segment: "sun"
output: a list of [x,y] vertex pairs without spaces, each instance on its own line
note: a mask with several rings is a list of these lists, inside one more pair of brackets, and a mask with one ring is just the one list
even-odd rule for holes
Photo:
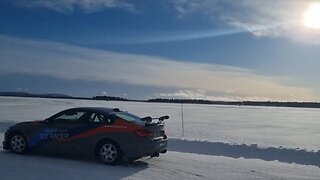
[[305,26],[314,29],[320,29],[320,3],[313,3],[315,4],[311,4],[307,11],[304,14],[304,22]]

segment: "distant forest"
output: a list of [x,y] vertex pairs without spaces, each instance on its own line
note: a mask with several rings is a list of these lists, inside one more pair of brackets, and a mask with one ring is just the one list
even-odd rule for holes
[[137,102],[160,103],[167,103],[190,104],[203,104],[226,105],[249,106],[263,106],[286,107],[291,107],[312,108],[320,108],[320,103],[316,102],[287,102],[265,101],[215,101],[199,99],[173,99],[159,98],[144,100],[135,100],[114,96],[95,96],[91,98],[81,97],[75,97],[63,94],[36,94],[21,92],[0,92],[0,96],[26,97],[48,98],[67,99],[79,99],[92,100],[115,101],[124,101]]
[[316,108],[320,108],[320,103],[316,102],[286,102],[266,101],[215,101],[196,99],[168,99],[158,98],[156,99],[149,99],[148,102],[152,102],[169,103],[176,103],[195,104],[207,104],[226,105],[236,105],[240,106],[244,105],[249,106],[267,106],[286,107],[299,107]]

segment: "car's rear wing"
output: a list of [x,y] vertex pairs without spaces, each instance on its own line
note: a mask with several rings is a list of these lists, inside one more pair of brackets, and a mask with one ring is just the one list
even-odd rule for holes
[[147,122],[146,123],[146,124],[150,124],[153,120],[158,120],[157,124],[159,124],[163,123],[164,120],[169,119],[169,116],[167,115],[163,116],[162,116],[158,118],[153,118],[149,116],[142,118],[141,117],[141,121]]

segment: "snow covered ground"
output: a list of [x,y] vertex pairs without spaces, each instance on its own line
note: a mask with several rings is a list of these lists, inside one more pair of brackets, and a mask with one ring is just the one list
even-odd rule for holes
[[16,122],[31,120],[38,120],[46,118],[64,109],[73,107],[86,106],[119,107],[119,108],[141,116],[141,117],[150,115],[155,117],[163,115],[169,115],[170,119],[166,121],[167,134],[171,137],[188,139],[193,140],[204,140],[212,142],[220,142],[240,144],[256,144],[262,147],[275,147],[298,148],[310,150],[320,150],[320,145],[319,141],[320,137],[320,109],[292,108],[264,107],[236,106],[202,105],[198,105],[188,104],[184,105],[185,136],[181,137],[181,112],[179,104],[147,103],[123,102],[115,102],[80,100],[47,99],[33,98],[22,98],[0,97],[0,122],[5,123],[9,121]]
[[75,159],[61,158],[47,156],[33,155],[23,156],[5,152],[0,152],[0,172],[2,180],[10,179],[51,180],[61,179],[76,180],[80,179],[85,180],[94,179],[98,180],[126,179],[162,179],[166,180],[171,179],[258,179],[306,179],[310,180],[315,179],[320,179],[320,172],[318,167],[293,164],[281,163],[274,161],[270,162],[256,159],[247,159],[241,158],[237,159],[226,157],[212,156],[189,153],[173,152],[169,151],[169,153],[158,158],[149,159],[145,158],[136,162],[131,166],[122,165],[116,166],[106,166],[92,161]]
[[113,102],[78,100],[0,97],[0,141],[2,141],[4,131],[11,125],[16,122],[31,120],[43,119],[57,112],[70,107],[91,106],[117,107],[142,116],[159,116],[168,114],[170,118],[166,123],[166,131],[170,138],[169,143],[169,152],[158,158],[151,159],[145,158],[136,162],[131,166],[122,165],[114,167],[101,165],[93,161],[76,158],[57,157],[38,155],[19,156],[5,151],[0,151],[0,179],[58,179],[149,179],[153,178],[160,179],[320,179],[320,145],[319,141],[320,137],[320,109],[311,109],[291,108],[228,106],[202,105],[184,105],[185,136],[181,138],[181,113],[179,104],[138,103],[128,102]]

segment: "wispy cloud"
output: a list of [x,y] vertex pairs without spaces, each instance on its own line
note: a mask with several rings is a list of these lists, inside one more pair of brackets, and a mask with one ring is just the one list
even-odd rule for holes
[[65,13],[69,13],[74,12],[75,8],[79,8],[80,9],[87,13],[89,13],[104,10],[102,9],[115,8],[122,8],[131,11],[135,11],[135,9],[134,5],[128,3],[122,0],[14,0],[10,2],[12,2],[16,3],[16,4],[32,8],[39,7],[43,7],[51,9],[60,12]]
[[203,90],[179,90],[174,92],[168,93],[155,93],[155,96],[158,97],[166,98],[191,99],[201,99],[217,101],[242,101],[246,100],[255,101],[269,101],[273,99],[267,97],[263,98],[262,97],[246,96],[238,96],[232,91],[228,91],[228,90],[223,93],[209,94],[205,91]]
[[[182,97],[237,97],[245,99],[249,98],[277,100],[294,100],[309,101],[318,100],[314,90],[303,87],[286,85],[284,77],[272,77],[259,75],[247,69],[213,64],[206,64],[186,62],[180,62],[156,57],[116,53],[100,50],[84,48],[58,43],[28,40],[21,39],[4,36],[0,36],[0,72],[51,76],[57,78],[72,80],[81,80],[107,82],[115,82],[128,84],[179,89],[183,89],[177,94],[170,94]],[[165,96],[165,92],[159,95]],[[194,96],[194,92],[199,93]]]
[[320,32],[314,30],[308,29],[303,26],[303,15],[310,5],[315,2],[320,2],[317,0],[269,0],[265,1],[255,0],[200,0],[202,1],[194,0],[177,0],[172,2],[178,13],[178,16],[182,18],[192,13],[199,12],[210,18],[215,22],[219,21],[235,27],[245,29],[258,37],[284,37],[296,40],[301,40],[305,42],[320,43]]
[[102,37],[98,39],[94,39],[95,44],[112,45],[131,45],[146,44],[151,43],[172,42],[176,42],[180,41],[193,40],[211,38],[215,38],[246,32],[242,29],[235,29],[229,28],[227,29],[219,29],[196,31],[169,31],[161,33],[143,34],[143,36],[134,36],[126,37],[124,36],[120,38],[115,38],[113,39],[112,37],[108,38]]

